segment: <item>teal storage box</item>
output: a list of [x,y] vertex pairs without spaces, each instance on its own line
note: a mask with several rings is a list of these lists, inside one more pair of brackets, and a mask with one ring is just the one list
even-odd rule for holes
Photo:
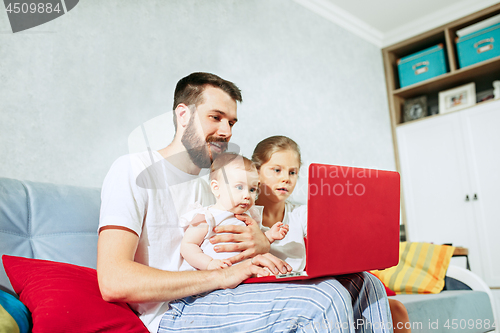
[[400,86],[401,88],[429,79],[445,73],[447,72],[447,64],[446,62],[443,44],[439,44],[435,46],[402,58],[397,61]]
[[474,64],[500,55],[500,23],[491,26],[465,36],[458,38],[456,42],[457,47],[459,64],[460,68],[466,67]]

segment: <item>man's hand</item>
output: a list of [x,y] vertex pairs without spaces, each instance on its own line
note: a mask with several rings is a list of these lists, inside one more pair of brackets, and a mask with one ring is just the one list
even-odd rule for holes
[[292,267],[289,264],[282,260],[269,253],[264,254],[256,256],[252,260],[254,264],[262,266],[270,270],[274,274],[285,274],[292,271]]
[[[220,244],[213,248],[217,252],[239,252],[241,253],[228,259],[233,263],[236,263],[248,258],[254,257],[259,254],[269,253],[270,244],[268,239],[260,229],[258,223],[253,219],[247,215],[234,215],[241,221],[245,222],[246,226],[237,226],[231,225],[215,227],[215,233],[226,233],[213,236],[210,240],[211,244]],[[218,243],[235,243],[233,244],[221,244]]]
[[215,272],[220,272],[224,276],[218,281],[224,281],[220,288],[225,289],[230,288],[234,288],[240,284],[240,283],[248,278],[256,276],[267,276],[272,275],[268,272],[272,272],[275,274],[291,272],[292,268],[288,264],[268,253],[263,255],[258,255],[251,259],[246,260],[238,264],[224,269],[218,270]]

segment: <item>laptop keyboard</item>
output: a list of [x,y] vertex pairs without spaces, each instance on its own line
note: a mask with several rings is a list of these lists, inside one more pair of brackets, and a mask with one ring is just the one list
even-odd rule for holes
[[278,279],[282,278],[286,278],[300,276],[307,276],[307,273],[305,271],[302,271],[298,272],[291,272],[289,273],[276,275],[277,280]]

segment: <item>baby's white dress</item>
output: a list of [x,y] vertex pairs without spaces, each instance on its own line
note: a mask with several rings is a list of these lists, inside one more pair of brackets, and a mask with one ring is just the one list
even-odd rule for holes
[[[233,213],[213,208],[213,206],[203,207],[197,203],[197,206],[192,210],[180,217],[180,223],[181,227],[187,228],[192,222],[195,216],[201,214],[205,216],[205,220],[209,226],[208,230],[200,247],[204,253],[215,259],[227,259],[240,253],[238,252],[222,252],[218,253],[214,251],[214,244],[209,243],[209,239],[216,234],[213,230],[216,226],[229,225],[236,225],[247,226],[244,222],[236,218]],[[262,216],[263,206],[253,206],[245,213],[251,217],[258,223],[260,228],[262,228]]]

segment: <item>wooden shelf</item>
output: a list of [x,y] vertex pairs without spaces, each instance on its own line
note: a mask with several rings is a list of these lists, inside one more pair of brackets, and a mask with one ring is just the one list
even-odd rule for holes
[[[493,80],[500,80],[500,56],[460,69],[455,42],[456,38],[456,31],[472,24],[476,23],[500,13],[500,2],[492,6],[419,35],[387,47],[382,50],[383,57],[391,125],[397,170],[401,172],[398,147],[396,136],[396,127],[407,123],[403,123],[402,111],[404,107],[405,100],[423,95],[427,96],[428,106],[436,107],[438,103],[438,96],[439,92],[472,82],[476,83],[476,93],[489,89],[493,89],[492,84]],[[437,77],[403,88],[399,87],[397,60],[401,58],[435,45],[443,42],[446,60],[448,64],[448,72]],[[403,197],[401,197],[403,224],[406,224],[406,215]],[[438,114],[413,121],[424,121],[430,118],[445,116]]]
[[466,110],[466,109],[475,107],[478,105],[486,103],[492,103],[498,101],[498,99],[488,99],[490,100],[483,101],[462,109],[455,111],[450,112],[443,114],[438,114],[427,116],[426,117],[407,122],[400,123],[396,125],[396,127],[405,126],[409,124],[413,124],[417,122],[424,121],[431,118],[439,117],[443,117],[451,114],[455,112],[460,112]]
[[[455,42],[457,30],[500,13],[500,3],[427,32],[383,49],[383,55],[392,127],[402,123],[402,111],[405,100],[423,95],[428,96],[429,105],[436,105],[439,92],[472,82],[476,83],[477,92],[492,88],[491,82],[500,79],[500,56],[460,69],[458,63],[457,52]],[[399,88],[399,80],[397,64],[398,59],[422,50],[439,43],[443,43],[449,71],[444,74],[410,86]]]
[[395,96],[406,99],[420,95],[433,93],[451,88],[474,81],[479,77],[487,79],[491,76],[491,82],[495,79],[500,79],[500,56],[490,59],[489,59],[489,60],[447,73],[431,79],[403,88],[395,90],[391,93]]

